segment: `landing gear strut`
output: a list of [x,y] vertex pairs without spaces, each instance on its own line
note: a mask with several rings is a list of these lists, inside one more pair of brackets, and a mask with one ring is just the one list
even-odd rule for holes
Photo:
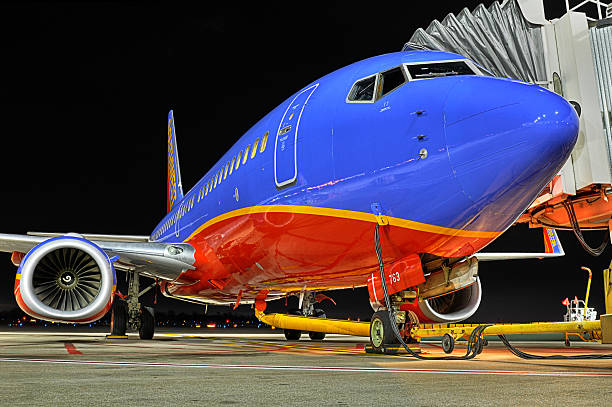
[[139,301],[139,297],[157,285],[154,283],[142,291],[140,291],[139,284],[139,274],[135,272],[128,272],[128,290],[127,301],[121,298],[115,299],[112,310],[111,319],[111,336],[124,336],[127,330],[138,331],[140,339],[152,339],[154,334],[155,324],[154,308],[143,306]]
[[[317,303],[316,297],[314,292],[302,292],[300,299],[301,310],[297,309],[291,310],[287,313],[294,315],[301,315],[311,317],[326,318],[325,312],[321,309],[315,308],[315,303]],[[284,333],[287,340],[299,340],[302,332],[298,330],[284,329]],[[310,331],[308,333],[311,340],[316,341],[322,341],[325,337],[325,332],[318,332]]]

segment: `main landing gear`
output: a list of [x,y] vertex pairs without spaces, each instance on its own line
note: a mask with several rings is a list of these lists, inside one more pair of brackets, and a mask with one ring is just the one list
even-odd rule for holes
[[[288,313],[294,315],[300,315],[309,317],[326,318],[325,312],[321,309],[315,308],[318,303],[313,292],[307,292],[303,294],[301,305],[301,310],[297,309],[288,310]],[[298,330],[284,329],[285,338],[288,340],[296,341],[300,339],[302,331]],[[322,341],[325,337],[325,332],[319,332],[309,331],[308,333],[311,340],[316,341]]]
[[139,297],[157,285],[154,283],[142,291],[139,288],[139,275],[135,272],[129,272],[128,294],[126,299],[120,298],[115,299],[112,307],[111,320],[111,336],[125,336],[128,329],[139,332],[140,339],[152,339],[154,335],[155,323],[154,309],[143,305],[139,303]]

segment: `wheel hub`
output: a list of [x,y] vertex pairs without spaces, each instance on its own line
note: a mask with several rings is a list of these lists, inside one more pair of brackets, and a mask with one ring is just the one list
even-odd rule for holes
[[377,348],[381,346],[383,342],[384,334],[384,329],[382,321],[378,319],[376,319],[372,322],[370,335],[373,346]]

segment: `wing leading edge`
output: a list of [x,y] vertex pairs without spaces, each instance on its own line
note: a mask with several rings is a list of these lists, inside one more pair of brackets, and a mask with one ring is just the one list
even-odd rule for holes
[[480,252],[473,255],[475,257],[480,261],[514,260],[521,259],[535,259],[552,258],[564,256],[565,254],[560,241],[555,230],[550,228],[543,228],[545,251],[544,253],[486,253]]
[[[114,258],[114,264],[115,268],[128,271],[132,271],[155,278],[172,281],[177,279],[183,272],[189,269],[194,269],[195,257],[195,250],[191,245],[184,243],[166,243],[142,241],[143,240],[133,241],[118,240],[120,236],[110,235],[90,235],[46,233],[38,233],[29,235],[7,234],[0,234],[0,252],[17,252],[26,253],[39,244],[51,238],[68,235],[90,240],[102,249],[110,258]],[[104,236],[114,238],[106,240],[95,238]]]

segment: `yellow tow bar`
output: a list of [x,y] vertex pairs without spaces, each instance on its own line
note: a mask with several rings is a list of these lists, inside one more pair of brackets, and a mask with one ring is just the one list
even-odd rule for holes
[[[283,314],[264,314],[256,311],[257,318],[261,321],[276,328],[350,335],[366,337],[370,337],[370,322],[365,322],[330,319]],[[601,338],[601,324],[599,320],[593,321],[565,322],[539,322],[520,324],[500,324],[489,326],[484,330],[483,335],[538,334],[543,333],[593,333],[593,337]],[[455,338],[468,337],[479,324],[424,324],[413,328],[410,335],[417,340],[430,337],[441,337],[448,333]]]

